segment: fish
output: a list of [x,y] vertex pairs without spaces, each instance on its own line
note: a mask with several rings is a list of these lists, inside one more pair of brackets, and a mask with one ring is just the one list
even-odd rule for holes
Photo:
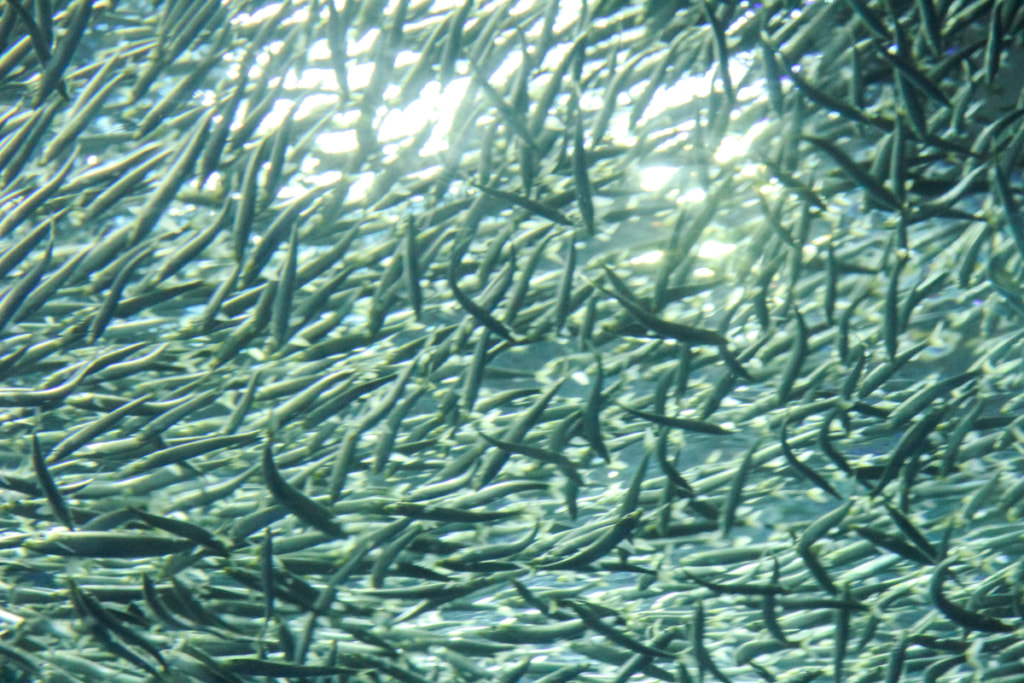
[[77,152],[73,152],[51,179],[19,203],[16,209],[6,216],[0,223],[0,237],[5,236],[16,228],[54,193],[61,185],[67,176],[73,164],[77,158]]
[[153,527],[184,538],[206,547],[215,553],[226,557],[229,551],[226,546],[209,531],[195,524],[172,518],[158,516],[134,507],[130,512],[138,519]]
[[725,346],[728,342],[726,338],[716,331],[665,320],[645,310],[630,296],[625,296],[621,293],[606,290],[596,283],[591,282],[591,286],[602,293],[615,299],[632,315],[645,326],[660,335],[693,345],[711,345],[721,347]]
[[[125,259],[120,259],[114,264],[120,266],[116,276],[111,284],[110,289],[103,303],[90,321],[86,339],[87,343],[94,344],[108,325],[116,310],[125,286],[135,270],[143,260],[150,256],[149,250],[144,245],[140,245],[126,253]],[[121,260],[125,261],[122,266]]]
[[789,399],[795,382],[802,368],[808,352],[808,331],[802,316],[798,310],[794,310],[795,329],[789,358],[781,379],[777,393],[777,398],[780,405],[786,403]]
[[908,429],[904,433],[886,461],[886,465],[877,483],[872,491],[872,495],[879,495],[888,483],[892,481],[907,461],[927,446],[926,438],[931,432],[945,417],[945,408],[929,408],[921,418]]
[[489,312],[471,299],[458,287],[456,271],[457,267],[453,260],[448,270],[448,285],[459,304],[478,322],[489,331],[492,332],[506,341],[515,344],[520,342],[506,326]]
[[0,390],[0,406],[47,407],[61,402],[70,394],[87,375],[101,369],[126,357],[142,348],[146,344],[140,343],[96,356],[86,363],[82,363],[79,369],[67,380],[58,385],[41,390],[19,389],[8,389]]
[[312,665],[301,665],[254,658],[234,657],[221,664],[223,671],[231,675],[280,677],[297,678],[312,678],[324,676],[349,675],[359,670],[347,667]]
[[25,305],[31,292],[36,289],[43,275],[49,267],[51,261],[54,241],[52,235],[52,225],[51,230],[51,238],[47,244],[46,250],[42,258],[30,268],[9,288],[4,292],[3,297],[0,301],[0,334],[13,322],[19,312]]
[[69,531],[75,531],[74,523],[68,506],[47,468],[46,457],[42,452],[37,435],[33,433],[31,450],[33,469],[49,504],[54,514]]
[[929,565],[934,564],[934,558],[923,553],[913,545],[896,536],[878,530],[872,527],[856,525],[851,525],[850,529],[872,543],[892,552],[904,558],[923,565]]
[[735,95],[728,66],[729,62],[729,54],[724,28],[715,15],[715,8],[705,0],[701,6],[713,35],[716,58],[719,62],[718,74],[726,99],[730,106],[735,100]]
[[616,404],[623,410],[631,415],[669,428],[673,428],[713,435],[727,435],[733,432],[728,429],[716,424],[697,419],[667,416],[652,412],[632,408],[622,404]]
[[116,62],[112,56],[95,75],[73,104],[73,114],[43,151],[42,158],[47,162],[58,158],[78,136],[92,121],[113,91],[120,86],[125,74],[120,73],[107,80],[109,70]]
[[268,489],[275,500],[307,524],[333,538],[344,538],[345,534],[341,526],[334,520],[334,516],[328,508],[306,496],[282,478],[277,469],[273,459],[270,435],[264,441],[262,464],[264,476]]
[[957,557],[949,557],[936,566],[929,584],[929,594],[936,607],[949,619],[958,625],[971,630],[975,630],[987,633],[1007,633],[1015,631],[1014,627],[994,617],[971,611],[949,600],[943,592],[943,585],[950,567],[957,561]]
[[245,432],[247,433],[219,436],[205,437],[182,443],[178,443],[170,447],[154,451],[122,468],[122,472],[127,475],[138,474],[155,468],[183,462],[189,459],[221,448],[246,446],[255,442],[258,438],[258,432]]
[[979,637],[992,664],[984,675],[1011,675],[1016,618],[1000,601],[1022,582],[1010,557],[1018,539],[1018,408],[1021,227],[1018,165],[1024,142],[1011,76],[1021,15],[1004,1],[767,3],[744,13],[714,2],[457,3],[289,1],[261,13],[241,3],[167,1],[146,11],[128,2],[0,2],[0,441],[5,629],[23,634],[0,648],[0,680],[335,678],[376,676],[401,680],[750,679],[977,677]]
[[196,541],[168,536],[125,532],[69,531],[65,532],[50,532],[38,538],[29,539],[23,544],[25,548],[37,553],[89,558],[138,558],[154,556],[162,556],[189,550],[196,545]]
[[490,445],[509,452],[516,453],[556,466],[569,480],[579,485],[583,485],[583,480],[576,467],[564,454],[538,447],[526,444],[506,442],[487,435],[484,431],[477,430],[478,434]]
[[[40,65],[44,65],[49,63],[51,55],[52,32],[47,32],[51,18],[48,14],[40,18],[44,23],[38,23],[33,15],[21,5],[20,0],[14,0],[10,5],[27,32]],[[34,108],[38,107],[37,103]]]
[[872,199],[884,207],[894,211],[899,209],[899,202],[893,193],[880,181],[868,173],[844,151],[826,139],[813,136],[804,136],[803,139],[808,141],[827,154],[849,177],[866,191]]
[[0,149],[0,160],[4,169],[0,173],[0,183],[4,188],[11,183],[17,173],[21,171],[38,145],[45,130],[49,128],[59,108],[59,101],[53,99],[49,104],[37,111],[21,126],[17,132],[7,136],[5,143]]
[[636,510],[623,516],[612,525],[590,545],[567,557],[539,565],[539,569],[550,570],[573,569],[584,567],[604,556],[629,535],[638,523],[643,513],[643,510]]
[[611,641],[623,646],[639,654],[657,658],[673,658],[672,654],[649,646],[622,632],[612,628],[602,621],[600,616],[595,610],[593,606],[582,600],[570,600],[565,602],[572,610],[576,612],[588,627],[606,637]]
[[990,11],[984,57],[984,72],[986,84],[990,86],[994,84],[1001,65],[1004,29],[1002,23],[1002,6],[997,2]]
[[497,188],[480,185],[472,182],[470,184],[488,195],[524,209],[534,214],[547,219],[552,222],[570,227],[575,225],[569,218],[556,208],[530,198]]

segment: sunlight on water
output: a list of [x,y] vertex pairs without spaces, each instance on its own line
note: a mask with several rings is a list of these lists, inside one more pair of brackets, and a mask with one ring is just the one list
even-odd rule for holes
[[713,239],[709,239],[701,243],[698,252],[698,257],[706,259],[712,259],[721,258],[730,254],[736,250],[736,245],[723,243]]
[[687,190],[681,194],[676,200],[677,204],[701,203],[706,198],[706,194],[705,190],[699,187],[695,187]]
[[664,252],[661,250],[653,250],[638,255],[629,260],[630,265],[653,265],[661,261],[664,256]]
[[430,12],[432,14],[453,10],[458,8],[463,4],[463,0],[434,0],[433,4],[431,5]]
[[656,192],[664,187],[678,172],[678,168],[670,166],[652,166],[642,170],[640,174],[640,183],[641,189],[650,192]]
[[520,0],[508,10],[510,16],[519,16],[528,12],[535,5],[535,0]]
[[682,78],[671,86],[662,86],[657,89],[647,109],[646,116],[651,118],[664,111],[688,103],[697,98],[706,98],[711,91],[716,77],[714,71],[700,76]]
[[713,159],[720,164],[724,164],[735,159],[745,157],[748,153],[750,146],[764,130],[768,128],[768,120],[762,120],[752,124],[745,134],[741,136],[727,135],[722,141],[715,153]]
[[372,62],[353,65],[346,70],[347,79],[349,88],[353,91],[363,89],[370,83],[375,67]]
[[375,41],[380,34],[380,30],[376,28],[372,28],[358,39],[349,42],[346,49],[347,53],[350,57],[357,55],[366,54],[370,52]]
[[358,140],[355,130],[342,130],[325,133],[321,133],[317,138],[318,145],[326,152],[333,154],[337,154],[354,151],[358,148]]
[[490,76],[485,78],[492,86],[502,86],[506,85],[520,68],[523,60],[522,52],[518,50],[513,50],[501,64]]
[[270,3],[251,13],[240,12],[232,21],[239,26],[249,26],[259,24],[271,17],[277,15],[283,7],[283,3]]
[[261,122],[257,132],[266,134],[280,127],[284,121],[290,114],[295,106],[295,102],[291,100],[281,99],[275,102],[271,111]]
[[[418,132],[431,123],[429,118],[424,116],[424,109],[436,110],[437,106],[436,99],[433,105],[424,96],[420,101],[412,103],[404,109],[390,109],[381,121],[378,131],[378,138],[382,143],[401,139]],[[425,88],[424,93],[429,89]]]
[[[465,60],[454,63],[456,77],[444,84],[434,78],[425,82],[411,101],[399,107],[382,104],[373,113],[373,128],[386,156],[395,156],[427,127],[431,132],[418,152],[421,157],[431,157],[449,150],[457,113],[472,85]],[[719,65],[713,59],[706,74],[673,77],[655,88],[646,107],[631,118],[629,111],[650,87],[649,76],[615,94],[617,107],[608,123],[603,143],[628,147],[643,143],[633,132],[665,112],[688,111],[680,108],[720,88]],[[297,122],[312,116],[321,118],[340,103],[338,71],[330,65],[331,54],[327,39],[318,39],[309,46],[307,68],[287,71],[282,90],[288,93],[310,93],[295,101],[285,98],[276,102],[259,127],[262,132],[276,129],[291,115]],[[514,16],[529,16],[518,37],[512,30],[498,33],[493,40],[504,58],[480,74],[507,102],[524,66],[519,41],[523,37],[533,46],[542,35],[546,8],[537,8],[534,0],[526,0],[507,8],[495,3],[493,9]],[[559,3],[552,33],[562,39],[550,46],[531,69],[528,88],[532,100],[549,85],[551,74],[567,56],[584,3],[574,0]],[[707,197],[703,188],[689,186],[695,179],[684,166],[665,164],[644,168],[630,181],[642,191],[681,205],[701,204]],[[377,41],[385,37],[378,28],[370,28],[347,43],[344,75],[350,92],[363,91],[370,84],[376,67],[371,57]],[[355,128],[362,114],[356,109],[348,108],[335,114],[332,122],[314,137],[316,147],[331,158],[359,151],[359,142]],[[743,157],[767,128],[767,121],[758,121],[743,135],[729,134],[719,141],[713,157],[719,165]],[[740,102],[765,98],[763,80],[743,81],[756,59],[749,54],[731,54],[729,69]],[[594,82],[583,93],[579,104],[585,112],[598,112],[606,105],[601,64],[587,63],[583,77]],[[325,167],[314,155],[301,160],[305,188],[338,182],[339,172]],[[691,112],[675,120],[664,130],[673,132],[658,143],[669,149],[689,144],[696,124]],[[424,55],[412,50],[400,50],[393,56],[395,69],[414,69]],[[372,173],[353,180],[347,201],[359,201],[373,185]],[[258,79],[274,54],[288,47],[278,43],[277,48],[259,53],[250,76]],[[246,25],[280,13],[282,5],[274,4],[261,9],[257,15],[242,15],[237,21]],[[484,108],[462,124],[477,128],[495,120],[494,108]],[[410,95],[391,82],[382,101],[391,104]],[[652,264],[663,258],[660,250],[639,253],[637,264]],[[749,163],[735,169],[739,175],[756,177],[764,171]],[[436,0],[430,4],[436,10],[461,7],[460,0]],[[550,116],[543,122],[546,129],[561,130],[566,122]],[[552,106],[564,106],[569,94],[562,91]],[[762,188],[765,195],[779,191],[773,180]],[[281,196],[300,194],[300,187],[281,191]],[[623,30],[630,34],[643,31],[642,26]],[[392,14],[398,5],[391,1],[386,12]],[[722,247],[702,247],[718,254]]]

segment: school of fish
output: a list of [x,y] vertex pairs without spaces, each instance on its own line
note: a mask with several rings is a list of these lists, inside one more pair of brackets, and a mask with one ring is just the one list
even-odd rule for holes
[[11,683],[318,681],[475,682],[1024,681],[1024,4],[1009,0],[658,1],[362,0],[2,0],[0,21],[0,680]]

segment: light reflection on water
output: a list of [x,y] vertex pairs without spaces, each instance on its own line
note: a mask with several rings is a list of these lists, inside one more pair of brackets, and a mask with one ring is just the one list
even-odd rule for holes
[[[416,99],[401,107],[382,107],[374,113],[376,134],[380,142],[409,142],[424,126],[431,126],[431,135],[418,153],[424,159],[446,152],[454,118],[470,87],[467,64],[461,61],[456,64],[457,76],[451,83],[426,82]],[[303,93],[296,101],[285,97],[278,101],[261,125],[262,132],[273,131],[290,113],[295,121],[302,121],[338,103],[336,71],[326,66],[330,55],[325,39],[314,41],[306,56],[307,66],[298,72],[291,68],[285,76],[283,93]],[[663,164],[638,168],[638,176],[624,181],[635,201],[644,201],[644,195],[674,197],[680,203],[697,203],[703,200],[703,190],[689,173],[679,178],[680,166]],[[640,126],[670,110],[676,110],[697,98],[706,97],[715,86],[715,65],[707,74],[683,77],[657,86],[639,122]],[[373,27],[350,41],[345,71],[349,90],[359,92],[371,82],[374,66],[371,60],[374,44],[383,35]],[[338,130],[325,129],[316,137],[317,148],[329,156],[351,154],[359,147],[354,125],[362,114],[354,110],[341,110],[335,114]],[[743,85],[736,93],[740,101],[760,101],[766,96],[762,79],[743,83],[752,62],[752,55],[740,53],[730,56],[730,75],[734,83]],[[713,153],[717,162],[743,156],[767,125],[757,121],[741,136],[728,134]],[[340,179],[339,172],[326,167],[313,151],[302,163],[305,188],[335,184]],[[521,66],[522,52],[512,48],[486,78],[496,89],[508,88]],[[625,105],[612,114],[606,140],[610,145],[629,145],[636,141],[629,124],[630,113]],[[539,93],[548,77],[544,70],[554,68],[571,45],[567,40],[550,47],[529,87]],[[571,28],[578,19],[582,2],[559,3],[555,34]],[[355,178],[348,190],[347,202],[358,203],[374,183],[371,173]],[[400,50],[395,56],[395,67],[413,65],[424,56],[412,50]],[[281,11],[278,3],[261,8],[254,16],[241,15],[236,21],[246,24]],[[581,103],[585,110],[596,111],[605,105],[593,90],[587,90]],[[648,87],[650,74],[619,95],[627,97],[626,105]],[[617,231],[619,240],[609,244],[608,249],[625,249],[637,238],[627,236],[630,227]],[[677,119],[674,124],[683,145],[694,123],[692,118]],[[523,27],[527,39],[539,38],[543,17],[536,17]],[[512,16],[529,13],[532,3],[523,1],[508,10]],[[282,188],[281,197],[295,197],[307,190],[294,186]],[[282,22],[299,21],[306,8],[299,8],[293,18],[284,18]],[[434,2],[435,10],[452,2]],[[514,40],[505,32],[500,41]],[[738,18],[733,31],[744,21]],[[395,10],[392,2],[386,12]]]

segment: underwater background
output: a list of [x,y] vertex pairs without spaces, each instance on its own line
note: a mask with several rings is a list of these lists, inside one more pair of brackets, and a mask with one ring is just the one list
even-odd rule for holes
[[545,681],[1024,681],[1024,419],[1024,216],[1024,5],[1010,0],[868,0],[729,2],[590,0],[315,0],[268,3],[245,0],[4,0],[0,31],[0,681]]

